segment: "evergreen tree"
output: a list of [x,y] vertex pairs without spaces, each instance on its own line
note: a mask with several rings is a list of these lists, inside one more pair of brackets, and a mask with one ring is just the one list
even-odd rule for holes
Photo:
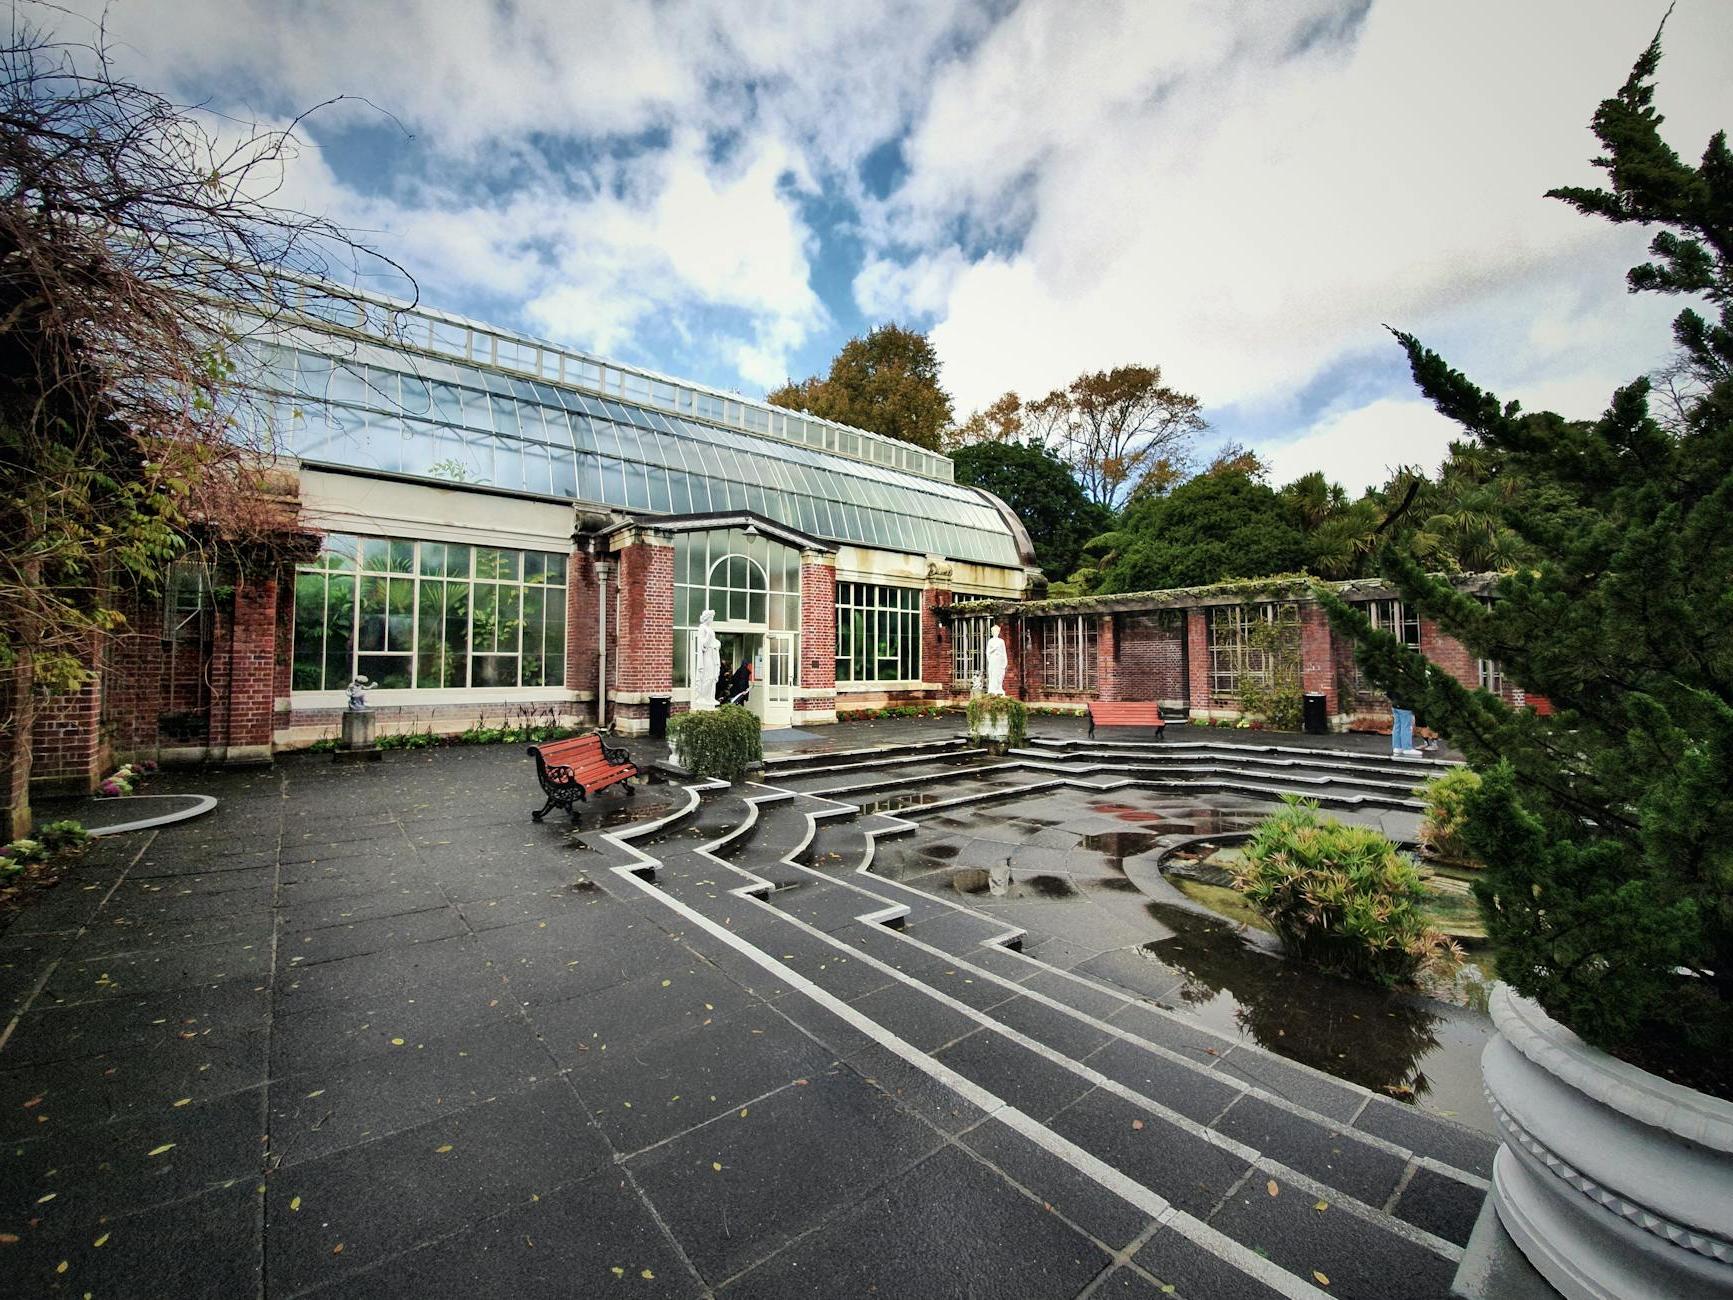
[[1104,555],[1103,573],[1095,589],[1102,592],[1128,592],[1210,584],[1228,578],[1259,577],[1299,571],[1307,561],[1307,543],[1290,507],[1275,491],[1236,469],[1199,475],[1165,495],[1142,498],[1127,508],[1113,531],[1089,542],[1088,549]]
[[1023,523],[1033,543],[1039,566],[1050,579],[1063,579],[1076,569],[1084,542],[1108,526],[1112,518],[1105,509],[1090,501],[1065,464],[1045,448],[1014,442],[981,442],[952,451],[956,482],[984,488],[1004,500]]
[[1499,580],[1491,608],[1432,577],[1411,549],[1386,545],[1381,567],[1408,600],[1557,711],[1545,719],[1472,689],[1377,631],[1345,603],[1325,596],[1336,625],[1355,634],[1368,676],[1462,748],[1486,779],[1470,806],[1466,840],[1489,869],[1476,888],[1504,978],[1592,1042],[1656,1071],[1727,1092],[1733,1040],[1733,527],[1733,159],[1718,132],[1696,168],[1683,163],[1659,136],[1652,81],[1661,53],[1658,34],[1623,87],[1593,118],[1611,188],[1552,191],[1586,213],[1656,226],[1652,262],[1629,273],[1632,290],[1702,294],[1718,314],[1714,324],[1688,308],[1673,327],[1695,385],[1679,422],[1663,423],[1649,411],[1650,381],[1641,378],[1618,391],[1599,420],[1579,423],[1498,401],[1408,335],[1399,335],[1420,389],[1471,434],[1493,473],[1522,487],[1482,503],[1522,546],[1523,566]]

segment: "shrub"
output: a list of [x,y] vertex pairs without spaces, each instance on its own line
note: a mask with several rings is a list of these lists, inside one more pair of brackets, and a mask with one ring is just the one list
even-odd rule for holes
[[36,839],[20,838],[5,846],[4,851],[6,856],[8,869],[14,871],[19,870],[26,865],[43,861],[47,855],[44,845]]
[[671,719],[668,728],[671,743],[681,765],[696,776],[720,778],[732,782],[740,780],[749,767],[762,760],[762,739],[759,719],[749,710],[739,705],[723,705],[713,710],[683,713]]
[[82,847],[90,838],[88,833],[77,820],[62,820],[45,825],[39,831],[37,836],[46,851],[51,854],[57,854]]
[[1429,780],[1418,791],[1427,806],[1419,831],[1419,841],[1426,852],[1443,860],[1466,866],[1482,866],[1463,840],[1463,830],[1467,824],[1469,799],[1481,786],[1481,778],[1474,770],[1462,766]]
[[1005,743],[1008,748],[1021,746],[1026,740],[1028,710],[1021,701],[1002,695],[982,695],[969,700],[966,711],[971,739],[983,738],[990,726],[995,731],[1002,724],[1006,730]]
[[1271,922],[1289,953],[1341,974],[1391,983],[1408,980],[1425,968],[1449,969],[1461,958],[1454,944],[1426,923],[1420,908],[1425,896],[1420,871],[1382,833],[1321,816],[1316,804],[1288,795],[1283,808],[1260,823],[1234,871],[1236,885]]

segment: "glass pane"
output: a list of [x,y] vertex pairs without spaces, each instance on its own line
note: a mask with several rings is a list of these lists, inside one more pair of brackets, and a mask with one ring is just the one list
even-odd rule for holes
[[467,584],[446,583],[444,598],[444,653],[442,685],[448,687],[462,687],[468,685],[469,621],[469,601],[470,589]]
[[424,542],[419,547],[419,571],[422,575],[437,577],[445,575],[446,548],[442,543]]
[[414,584],[412,580],[402,579],[390,579],[388,594],[388,626],[387,649],[396,652],[408,652],[412,647],[414,631]]
[[296,690],[316,690],[322,688],[325,620],[325,578],[323,574],[302,572],[297,575],[295,587],[293,667],[292,688]]
[[361,655],[358,660],[358,673],[369,680],[376,689],[407,689],[410,685],[410,657],[406,655],[381,655]]
[[361,579],[359,607],[360,618],[357,633],[357,646],[363,653],[385,650],[386,620],[389,580],[383,577],[368,576]]
[[420,607],[417,623],[417,656],[415,685],[419,688],[432,688],[443,686],[444,616],[442,590],[444,584],[436,582],[422,584]]
[[361,568],[367,572],[386,572],[390,570],[391,543],[385,539],[369,538],[361,538],[359,542]]
[[544,684],[550,686],[563,686],[565,679],[565,657],[564,608],[563,604],[556,610],[550,609],[543,642],[545,660],[543,671]]
[[491,652],[497,649],[498,619],[498,587],[486,584],[478,584],[474,589],[473,606],[473,649],[476,653]]
[[356,578],[349,576],[332,576],[329,580],[326,603],[325,624],[325,666],[324,681],[327,689],[339,689],[347,686],[353,674],[352,664],[355,590]]
[[473,678],[472,685],[480,687],[505,687],[517,685],[517,657],[513,655],[484,654],[475,656],[473,660]]

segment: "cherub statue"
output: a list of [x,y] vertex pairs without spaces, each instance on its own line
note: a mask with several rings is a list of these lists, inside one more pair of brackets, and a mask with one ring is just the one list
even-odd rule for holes
[[363,676],[357,675],[352,680],[347,689],[349,710],[358,712],[367,709],[365,693],[375,685]]

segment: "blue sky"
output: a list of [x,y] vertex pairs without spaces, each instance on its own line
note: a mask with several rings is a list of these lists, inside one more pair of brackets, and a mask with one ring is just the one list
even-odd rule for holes
[[[282,176],[282,200],[347,223],[411,271],[428,303],[747,394],[822,369],[844,340],[885,319],[930,329],[961,417],[1009,388],[1034,397],[1088,369],[1148,362],[1204,402],[1214,439],[1237,439],[1267,456],[1278,482],[1317,466],[1357,488],[1399,463],[1436,464],[1451,429],[1415,399],[1386,324],[1415,331],[1505,397],[1591,415],[1616,384],[1663,359],[1672,305],[1624,295],[1621,272],[1641,254],[1642,234],[1599,226],[1540,196],[1551,185],[1592,181],[1589,114],[1620,82],[1666,8],[1639,0],[1465,0],[1447,5],[1381,0],[1297,0],[1279,5],[953,0],[816,5],[800,0],[595,3],[590,0],[112,0],[107,21],[121,71],[209,112],[214,130],[279,122],[334,95],[356,96],[313,113]],[[1733,125],[1733,27],[1723,0],[1678,0],[1659,95],[1674,145],[1693,158],[1716,126]]]

